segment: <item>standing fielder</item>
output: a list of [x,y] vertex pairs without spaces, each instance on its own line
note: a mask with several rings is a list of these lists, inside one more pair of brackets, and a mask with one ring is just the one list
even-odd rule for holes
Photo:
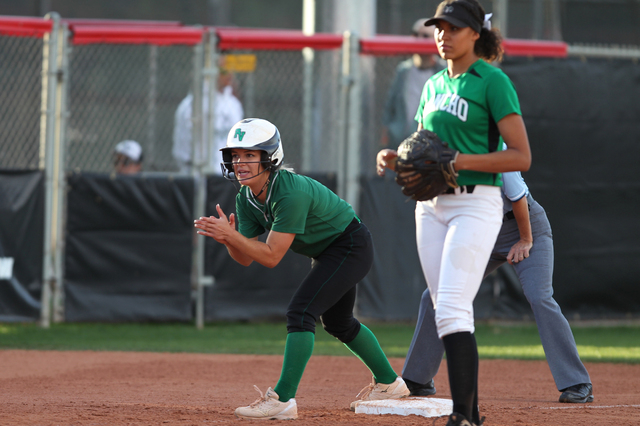
[[[453,411],[446,426],[477,426],[483,423],[478,406],[478,354],[474,331],[473,303],[502,223],[501,172],[529,170],[531,162],[530,146],[515,89],[507,76],[488,62],[500,59],[503,51],[499,32],[491,27],[488,15],[476,0],[444,0],[438,7],[434,17],[426,21],[425,25],[436,25],[435,40],[441,57],[447,61],[447,69],[436,74],[427,81],[415,119],[418,123],[418,131],[425,129],[433,132],[459,153],[452,163],[459,175],[456,187],[430,200],[417,202],[415,211],[417,249],[432,301],[436,309],[435,324],[446,353],[449,381],[453,403]],[[395,170],[398,152],[390,150],[381,150],[377,158],[378,175],[383,175],[385,168]],[[509,149],[501,150],[503,140]]]
[[[534,200],[519,172],[503,173],[503,188],[504,216],[502,226],[485,272],[485,277],[506,262],[513,265],[527,299],[531,305],[547,360],[558,390],[562,393],[558,401],[569,403],[584,403],[593,401],[592,386],[589,374],[580,359],[569,324],[553,296],[552,279],[554,254],[551,228],[544,208]],[[432,379],[437,372],[444,353],[443,344],[435,332],[435,313],[428,288],[422,296],[417,324],[403,370],[403,377],[413,396],[435,395],[435,388]]]

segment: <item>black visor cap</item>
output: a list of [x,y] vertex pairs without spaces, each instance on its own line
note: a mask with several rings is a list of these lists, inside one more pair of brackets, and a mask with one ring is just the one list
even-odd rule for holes
[[469,27],[480,34],[482,27],[482,23],[480,23],[466,7],[460,4],[460,1],[455,1],[451,3],[441,3],[437,8],[435,16],[429,19],[425,22],[425,26],[435,25],[438,20],[443,20],[457,27],[462,28]]

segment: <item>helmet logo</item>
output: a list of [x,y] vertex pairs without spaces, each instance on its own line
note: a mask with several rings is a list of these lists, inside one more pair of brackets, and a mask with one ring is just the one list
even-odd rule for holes
[[237,128],[234,135],[234,139],[237,138],[241,142],[246,132],[247,131],[243,131],[239,128]]

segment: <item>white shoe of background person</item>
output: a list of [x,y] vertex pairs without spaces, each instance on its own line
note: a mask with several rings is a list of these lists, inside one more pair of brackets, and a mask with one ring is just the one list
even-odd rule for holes
[[264,395],[256,385],[254,387],[260,394],[260,398],[248,406],[240,407],[235,410],[235,416],[242,419],[265,420],[290,420],[298,418],[297,411],[297,405],[294,397],[285,402],[281,402],[277,393],[270,387],[269,387]]

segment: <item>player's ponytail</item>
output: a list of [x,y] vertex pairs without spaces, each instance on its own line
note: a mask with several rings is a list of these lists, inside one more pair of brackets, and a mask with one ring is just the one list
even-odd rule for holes
[[498,62],[502,60],[504,51],[502,45],[502,37],[498,29],[493,29],[489,30],[484,27],[481,31],[479,39],[475,41],[474,51],[479,57],[489,62],[498,61]]
[[476,0],[463,0],[462,2],[477,20],[482,23],[478,40],[475,41],[474,51],[479,57],[489,62],[497,61],[501,61],[503,56],[504,51],[502,45],[502,37],[499,30],[491,27],[490,21],[486,15],[484,10],[480,3]]

